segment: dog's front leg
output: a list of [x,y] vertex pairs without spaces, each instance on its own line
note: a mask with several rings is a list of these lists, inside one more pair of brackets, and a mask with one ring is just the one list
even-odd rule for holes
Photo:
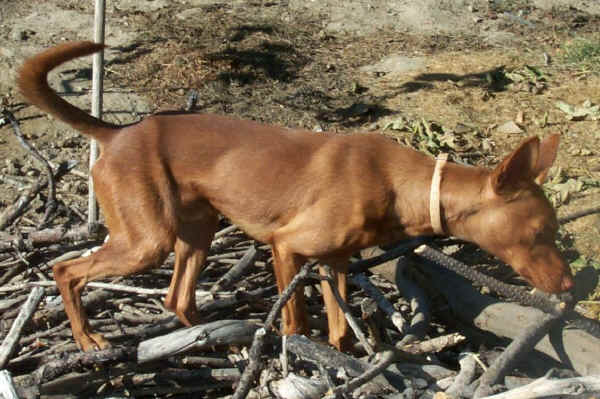
[[[329,343],[335,347],[340,351],[344,350],[345,341],[347,334],[347,323],[344,314],[335,297],[328,281],[321,281],[323,296],[328,318],[329,338]],[[348,259],[331,261],[325,262],[331,268],[333,281],[342,299],[346,302],[347,296],[347,283],[346,277],[348,266]],[[319,266],[319,273],[325,277],[327,274],[323,267]]]
[[[300,334],[305,334],[309,332],[308,323],[307,312],[304,299],[304,284],[299,284],[294,293],[285,305],[282,311],[283,332],[285,335]],[[302,257],[287,250],[281,246],[273,245],[272,248],[274,264],[274,271],[277,283],[279,294],[288,286],[294,277],[299,271],[304,260]]]

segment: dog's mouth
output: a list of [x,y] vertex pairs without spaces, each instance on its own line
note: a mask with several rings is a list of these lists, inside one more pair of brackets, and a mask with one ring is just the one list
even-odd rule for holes
[[555,273],[554,275],[548,274],[538,274],[535,278],[526,272],[524,273],[518,273],[534,287],[550,294],[556,294],[571,290],[574,285],[574,280],[570,273],[560,273],[562,274]]

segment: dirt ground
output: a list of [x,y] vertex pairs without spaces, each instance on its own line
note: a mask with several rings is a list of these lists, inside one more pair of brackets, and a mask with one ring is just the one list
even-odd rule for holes
[[[415,1],[411,0],[382,1],[210,0],[107,1],[106,54],[105,119],[125,124],[160,109],[182,109],[192,88],[200,92],[196,111],[226,114],[292,127],[340,131],[383,129],[399,141],[430,152],[449,151],[457,161],[490,166],[527,136],[561,133],[561,149],[547,189],[561,216],[599,204],[600,192],[600,123],[589,116],[570,121],[556,104],[559,100],[572,105],[600,103],[599,74],[560,61],[564,46],[577,38],[595,37],[600,21],[600,7],[597,2],[580,0]],[[93,3],[69,0],[0,0],[0,93],[4,103],[21,121],[25,135],[50,161],[79,160],[78,170],[87,173],[87,140],[24,103],[13,85],[15,73],[23,58],[60,41],[92,39]],[[39,167],[16,141],[8,127],[0,128],[0,208],[12,203],[22,188],[40,175]],[[587,264],[600,268],[600,215],[592,215],[563,225],[560,240],[575,269]],[[89,108],[90,59],[82,59],[64,66],[50,78],[54,86],[76,104]],[[59,186],[60,198],[83,215],[86,208],[83,196],[87,190],[84,178],[70,174]],[[600,310],[593,296],[588,304],[591,314]]]

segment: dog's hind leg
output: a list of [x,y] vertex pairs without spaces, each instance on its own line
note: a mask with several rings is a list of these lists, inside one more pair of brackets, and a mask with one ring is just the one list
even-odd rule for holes
[[164,242],[145,241],[137,244],[135,248],[131,248],[123,242],[113,237],[98,250],[89,256],[59,263],[53,267],[54,278],[63,300],[64,307],[71,324],[73,336],[80,348],[85,351],[109,347],[108,341],[103,338],[101,334],[93,333],[81,301],[81,293],[87,282],[110,276],[122,276],[136,273],[154,266],[160,265],[170,251],[170,243]]
[[175,244],[175,260],[174,271],[167,295],[164,302],[166,307],[176,313],[181,322],[188,327],[199,322],[195,299],[195,290],[198,277],[205,266],[205,262],[217,225],[218,217],[215,211],[208,208],[202,212],[202,216],[193,222],[182,223],[179,227]]

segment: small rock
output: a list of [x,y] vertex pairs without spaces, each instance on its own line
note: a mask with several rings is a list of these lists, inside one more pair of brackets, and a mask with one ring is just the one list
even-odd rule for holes
[[40,171],[36,169],[32,168],[31,168],[27,170],[25,174],[29,177],[36,177],[40,175]]
[[424,389],[428,387],[429,383],[424,379],[420,378],[415,378],[417,379],[414,379],[415,386],[419,389]]
[[505,134],[516,134],[521,133],[524,131],[513,121],[507,121],[496,128],[497,132]]

